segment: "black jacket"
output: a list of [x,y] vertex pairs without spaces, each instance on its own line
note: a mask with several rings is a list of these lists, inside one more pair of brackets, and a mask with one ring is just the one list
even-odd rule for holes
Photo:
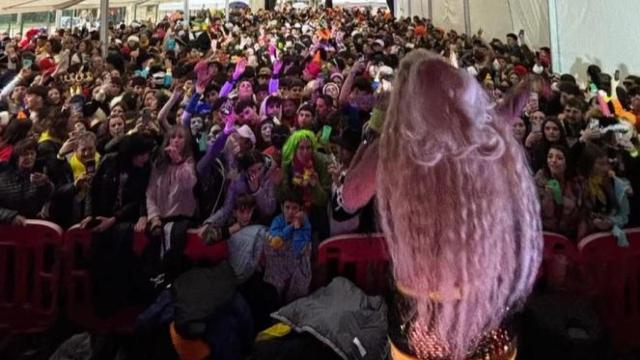
[[146,216],[146,198],[145,194],[150,175],[150,165],[143,168],[124,168],[121,163],[117,153],[113,153],[105,156],[102,161],[93,180],[91,188],[91,215],[108,217],[115,216],[118,222],[122,221],[134,223],[137,222],[139,217]]
[[4,171],[0,172],[0,223],[11,223],[17,214],[29,218],[33,218],[39,213],[43,206],[49,198],[53,190],[53,185],[48,183],[38,187],[31,183],[29,174],[23,173],[12,166],[8,166]]

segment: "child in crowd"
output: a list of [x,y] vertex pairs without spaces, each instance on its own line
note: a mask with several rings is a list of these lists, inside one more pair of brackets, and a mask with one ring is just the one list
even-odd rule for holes
[[252,224],[254,221],[254,215],[256,207],[256,202],[254,197],[249,194],[240,194],[235,199],[232,218],[223,226],[217,226],[205,224],[205,226],[201,228],[201,235],[203,240],[206,244],[210,244],[227,239],[245,227]]
[[310,261],[311,247],[311,225],[303,210],[304,203],[301,195],[295,192],[288,192],[283,195],[282,204],[282,213],[275,218],[271,225],[265,248],[265,273],[264,280],[276,287],[282,299],[287,303],[300,297],[307,295],[311,279],[311,265]]

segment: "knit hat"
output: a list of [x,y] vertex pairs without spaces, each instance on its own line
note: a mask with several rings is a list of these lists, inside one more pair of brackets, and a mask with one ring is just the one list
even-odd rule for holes
[[235,131],[243,138],[249,139],[254,144],[256,143],[256,139],[255,135],[251,129],[248,125],[244,125],[239,128]]
[[521,65],[517,65],[515,66],[514,67],[514,72],[521,77],[525,76],[528,72],[528,70],[525,66]]
[[330,75],[330,80],[334,81],[336,79],[340,79],[341,82],[344,81],[344,76],[339,72],[335,72]]

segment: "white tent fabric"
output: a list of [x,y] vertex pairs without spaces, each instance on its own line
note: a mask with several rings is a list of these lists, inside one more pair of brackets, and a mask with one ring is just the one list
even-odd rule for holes
[[[537,0],[469,0],[469,10],[471,25],[471,31],[475,34],[481,27],[484,31],[486,39],[497,38],[505,40],[505,35],[512,32],[517,33],[520,29],[524,29],[527,43],[536,47],[549,45],[549,21],[547,1]],[[402,17],[413,16],[419,16],[433,19],[435,26],[448,30],[453,29],[459,32],[465,32],[465,25],[464,0],[399,0],[396,7],[397,15]],[[428,11],[431,7],[431,17]]]
[[518,33],[520,29],[525,30],[525,42],[535,48],[543,46],[549,46],[549,18],[547,1],[533,0],[486,0],[482,1],[470,1],[471,27],[472,32],[477,32],[481,27],[486,35],[485,39],[498,38],[505,42],[505,35],[509,33]]
[[640,44],[640,24],[637,20],[637,12],[638,0],[618,0],[612,1],[590,0],[551,0],[550,12],[552,39],[554,55],[555,71],[574,74],[582,82],[586,81],[586,69],[588,65],[593,64],[599,65],[604,72],[613,75],[616,69],[620,70],[622,77],[632,74],[640,74],[640,58],[639,54]]
[[[100,8],[100,0],[68,0],[64,1],[54,0],[5,0],[0,2],[0,14],[28,13],[29,12],[46,12],[70,8]],[[138,3],[146,3],[151,1],[139,0],[109,0],[110,7],[122,7]]]
[[[465,32],[464,8],[464,4],[463,0],[432,0],[432,16],[435,26],[445,29],[447,31],[452,29],[458,32]],[[425,4],[420,8],[428,8],[428,5],[426,1],[420,1]]]

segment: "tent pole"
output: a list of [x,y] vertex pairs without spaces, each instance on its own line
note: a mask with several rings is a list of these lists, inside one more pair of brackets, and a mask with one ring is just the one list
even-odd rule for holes
[[433,6],[432,1],[434,0],[428,0],[428,17],[432,22],[433,20]]
[[463,0],[464,15],[465,27],[465,32],[467,35],[471,35],[472,30],[471,29],[471,22],[470,11],[469,0]]
[[24,25],[22,15],[22,13],[18,13],[17,16],[17,27],[21,36],[23,36],[24,31]]
[[229,10],[230,12],[229,0],[225,0],[225,22],[228,22],[230,17]]
[[99,31],[102,50],[102,56],[105,57],[107,56],[108,42],[108,20],[107,22],[108,16],[109,0],[100,0],[100,26]]
[[189,24],[190,22],[190,9],[189,0],[183,0],[184,18],[186,23]]
[[56,30],[62,28],[62,10],[56,10],[55,13],[55,28]]
[[549,42],[551,50],[551,55],[553,71],[557,73],[562,71],[561,64],[561,51],[559,37],[558,15],[557,6],[557,0],[548,0],[549,28],[549,32],[550,40]]

